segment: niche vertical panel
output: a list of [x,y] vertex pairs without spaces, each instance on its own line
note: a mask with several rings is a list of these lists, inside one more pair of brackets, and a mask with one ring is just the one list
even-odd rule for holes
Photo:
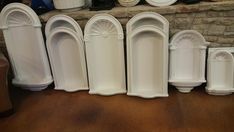
[[13,84],[22,88],[34,91],[39,91],[46,88],[50,84],[53,82],[50,69],[46,51],[42,34],[41,29],[41,24],[39,18],[31,8],[23,4],[17,3],[13,3],[6,6],[2,11],[0,17],[0,26],[3,31],[8,53],[10,58],[11,65],[15,76],[13,80]]
[[208,75],[207,81],[207,85],[206,90],[209,94],[214,95],[227,95],[232,94],[233,91],[234,93],[234,86],[233,82],[234,78],[234,61],[233,56],[229,51],[221,50],[215,50],[217,51],[210,52],[208,59],[208,66],[207,77]]
[[209,42],[206,42],[203,36],[198,32],[194,30],[185,30],[178,33],[172,38],[170,46],[170,73],[169,82],[179,90],[180,92],[185,93],[189,93],[195,87],[201,85],[201,84],[206,82],[205,77],[205,71],[206,53],[207,45],[209,45]]
[[85,30],[85,41],[86,51],[88,70],[90,89],[90,94],[111,95],[118,94],[126,92],[125,73],[124,51],[123,38],[123,30],[121,25],[117,19],[110,15],[106,14],[99,14],[94,16],[90,19],[86,25]]
[[168,63],[168,40],[169,24],[167,20],[159,14],[150,12],[146,12],[135,15],[127,24],[127,44],[128,80],[128,96],[137,96],[145,98],[166,97],[168,96]]
[[72,92],[82,90],[88,90],[87,71],[86,72],[85,52],[84,54],[83,40],[79,37],[78,37],[76,32],[71,29],[63,27],[61,27],[52,31],[47,40],[47,47],[51,64],[52,69],[54,77],[55,85],[55,89],[60,90],[64,90],[68,92]]

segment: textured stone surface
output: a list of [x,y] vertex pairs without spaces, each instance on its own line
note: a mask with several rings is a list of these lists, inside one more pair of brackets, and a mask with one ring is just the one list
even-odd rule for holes
[[226,11],[230,12],[225,15],[232,15],[232,11],[231,13],[230,10],[234,10],[234,1],[228,1],[226,2],[203,2],[196,4],[189,5],[179,4],[174,5],[170,6],[160,7],[154,7],[147,5],[141,5],[127,8],[123,7],[118,7],[111,9],[113,10],[101,11],[97,11],[87,12],[87,9],[79,11],[71,12],[62,12],[57,10],[40,16],[40,17],[42,21],[46,21],[51,17],[56,14],[66,14],[73,17],[73,18],[77,20],[84,19],[88,19],[92,16],[96,14],[103,13],[109,13],[113,15],[118,18],[121,17],[131,17],[137,14],[138,13],[146,11],[151,11],[156,12],[163,15],[170,14],[175,14],[175,13],[179,16],[181,16],[186,17],[191,15],[186,13],[199,13],[198,16],[205,17],[206,17],[206,13],[203,12],[210,12],[209,14],[214,16],[215,12],[219,14],[223,14],[219,11]]
[[225,27],[226,26],[216,25],[211,25],[208,29],[208,35],[224,35]]

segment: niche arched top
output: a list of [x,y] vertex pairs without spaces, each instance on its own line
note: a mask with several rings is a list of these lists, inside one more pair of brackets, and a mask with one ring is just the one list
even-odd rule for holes
[[[182,48],[191,48],[191,46],[193,46],[195,48],[202,48],[200,49],[206,48],[206,46],[210,44],[210,43],[206,41],[204,37],[198,32],[194,30],[185,30],[183,31],[182,31],[178,33],[172,37],[170,45],[171,45],[171,48],[169,49]],[[191,44],[191,43],[182,42],[183,41],[192,41],[193,43],[192,42],[193,45],[188,45]]]
[[78,35],[79,36],[82,38],[83,38],[83,33],[78,23],[72,18],[66,15],[56,15],[54,16],[48,20],[48,21],[45,28],[45,33],[48,38],[49,35],[55,28],[60,27],[66,27],[71,29],[75,31]]
[[134,37],[144,32],[152,32],[152,33],[160,35],[162,37],[166,37],[165,33],[160,29],[154,26],[144,26],[140,27],[135,30],[134,31],[131,35],[131,37]]
[[127,26],[127,34],[132,32],[132,31],[140,26],[147,25],[151,25],[159,27],[162,31],[168,34],[169,30],[169,23],[167,19],[161,15],[157,13],[153,12],[142,12],[144,13],[140,13],[136,15],[128,21]]
[[30,25],[36,27],[41,27],[41,24],[39,19],[36,13],[29,7],[23,4],[19,3],[13,3],[6,6],[2,9],[0,17],[1,19],[0,23],[0,27],[3,29],[7,29],[9,27],[14,27],[19,26]]
[[85,41],[87,41],[89,40],[89,36],[97,36],[101,35],[105,36],[110,35],[118,35],[118,39],[122,39],[124,38],[123,31],[122,27],[118,20],[114,17],[108,14],[98,14],[94,16],[87,22],[87,23],[85,27]]
[[214,60],[221,61],[230,61],[234,63],[234,58],[232,54],[230,52],[226,51],[222,50],[224,51],[220,50],[222,51],[218,50],[216,51],[215,52],[211,54],[209,59],[210,61]]

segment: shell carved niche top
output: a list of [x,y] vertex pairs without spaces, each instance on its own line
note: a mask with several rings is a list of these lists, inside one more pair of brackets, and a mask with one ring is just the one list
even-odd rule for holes
[[1,15],[0,17],[2,20],[0,22],[0,27],[3,29],[5,29],[9,27],[20,26],[25,26],[30,25],[36,27],[41,27],[41,24],[39,19],[36,13],[31,11],[31,8],[26,5],[23,4],[13,3],[11,4],[10,4],[1,11]]
[[[180,33],[179,33],[174,36],[173,37],[171,43],[171,49],[183,47],[181,48],[191,48],[191,46],[193,46],[195,48],[199,48],[204,49],[202,48],[206,49],[206,46],[210,44],[208,41],[207,43],[203,36],[199,33],[195,31],[185,31]],[[189,45],[190,43],[182,43],[182,41],[190,41],[195,42],[198,44],[193,44],[191,43],[193,45]]]
[[110,35],[116,35],[118,33],[117,30],[111,22],[107,20],[98,20],[100,21],[96,21],[93,25],[93,28],[91,30],[92,35],[100,35],[108,37],[106,36]]
[[101,15],[96,15],[96,17],[90,19],[90,22],[86,25],[85,32],[85,39],[86,41],[89,40],[89,36],[97,36],[101,35],[103,37],[107,37],[111,35],[118,35],[118,39],[123,39],[123,32],[122,27],[118,22],[118,20],[114,19],[110,19],[110,18],[114,17],[108,14],[103,14]]
[[31,25],[33,24],[32,20],[24,13],[20,12],[15,11],[17,12],[10,13],[7,18],[7,25],[12,26],[27,25]]
[[223,52],[220,51],[214,54],[213,55],[212,57],[211,55],[211,59],[220,61],[224,61],[233,60],[232,54],[228,53],[230,52],[222,51]]

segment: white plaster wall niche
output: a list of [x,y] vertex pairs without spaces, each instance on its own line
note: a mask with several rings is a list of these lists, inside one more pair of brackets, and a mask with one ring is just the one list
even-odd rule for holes
[[140,1],[141,0],[119,0],[117,1],[121,4],[120,5],[124,6],[129,7],[137,5]]
[[76,32],[71,29],[64,27],[59,27],[54,30],[50,34],[47,39],[47,47],[51,64],[53,75],[54,76],[55,88],[57,90],[64,90],[68,92],[73,92],[83,90],[88,90],[88,83],[86,65],[84,49],[83,44],[83,40],[79,37],[78,37]]
[[5,8],[1,11],[0,18],[0,26],[3,31],[4,36],[8,53],[10,58],[11,63],[14,74],[13,84],[27,90],[36,91],[40,91],[44,89],[53,82],[52,78],[48,59],[41,30],[41,24],[39,19],[35,12],[30,8],[23,4],[17,3],[13,3],[3,7]]
[[178,0],[146,0],[146,2],[153,6],[168,6],[173,4]]
[[160,15],[156,13],[150,12],[145,12],[138,14],[131,19],[127,24],[127,48],[128,86],[128,96],[137,96],[145,98],[166,97],[168,96],[168,42],[169,22],[165,18]]
[[56,15],[52,17],[47,21],[46,25],[45,30],[46,37],[48,37],[51,32],[55,29],[59,27],[64,27],[69,28],[75,31],[78,36],[83,40],[83,33],[81,28],[77,22],[72,18],[66,15]]
[[88,93],[93,94],[106,95],[106,96],[118,94],[126,93],[125,69],[124,52],[124,45],[123,40],[124,38],[122,26],[118,20],[112,16],[108,14],[99,14],[92,17],[88,22],[85,27],[85,35],[84,40],[85,38],[86,53],[88,69],[90,92]]
[[206,51],[207,47],[209,44],[200,33],[194,30],[185,30],[180,32],[173,36],[171,40],[170,47],[170,69],[169,82],[179,90],[180,92],[185,93],[189,93],[195,87],[201,85],[201,84],[206,82],[205,77],[205,69],[206,55]]
[[82,9],[83,6],[85,6],[85,0],[53,0],[55,8],[61,10],[65,11],[78,10]]
[[207,85],[206,90],[208,94],[213,95],[228,95],[233,93],[234,91],[234,59],[232,54],[231,53],[231,52],[223,50],[216,50],[212,52],[209,52],[208,62],[207,75]]
[[[161,15],[157,13],[153,12],[144,12],[137,14],[132,18],[128,21],[126,28],[127,28],[126,30],[127,34],[129,34],[135,30],[137,28],[141,26],[147,25],[151,25],[156,27],[160,29],[167,35],[167,39],[169,39],[169,23],[167,19]],[[128,38],[127,40],[129,40]]]

